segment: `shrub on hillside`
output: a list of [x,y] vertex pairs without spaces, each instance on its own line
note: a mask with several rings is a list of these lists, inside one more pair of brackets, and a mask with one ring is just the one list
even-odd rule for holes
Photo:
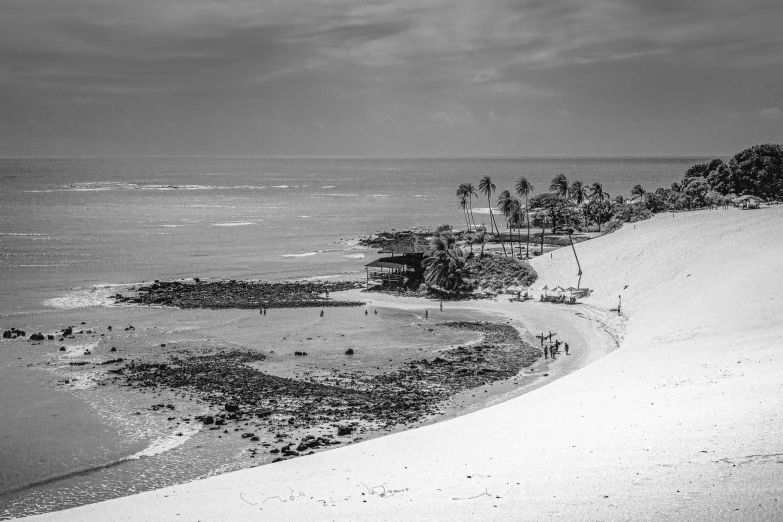
[[644,204],[638,203],[625,203],[616,205],[613,219],[623,222],[629,222],[631,223],[648,219],[652,217],[652,212]]
[[469,258],[466,265],[473,279],[473,288],[491,289],[495,291],[501,290],[511,286],[529,286],[537,280],[538,274],[528,263],[514,258],[495,255],[487,255],[483,256],[474,256]]

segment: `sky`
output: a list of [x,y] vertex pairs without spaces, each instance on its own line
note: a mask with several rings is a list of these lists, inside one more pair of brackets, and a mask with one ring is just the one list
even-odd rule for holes
[[196,155],[414,157],[491,156],[611,156],[731,155],[755,143],[783,143],[783,2],[760,0],[577,0],[388,0],[0,0],[0,156],[185,156]]

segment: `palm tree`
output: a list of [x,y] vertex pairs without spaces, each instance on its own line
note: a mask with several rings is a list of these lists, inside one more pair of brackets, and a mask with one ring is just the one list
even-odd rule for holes
[[467,230],[470,231],[470,223],[468,219],[467,208],[467,199],[468,197],[466,184],[462,183],[458,188],[456,192],[456,196],[458,197],[460,206],[463,210],[464,218],[465,216],[467,226]]
[[534,190],[534,186],[528,180],[525,176],[520,176],[516,183],[516,193],[520,196],[525,196],[525,219],[527,222],[528,235],[527,233],[526,258],[529,258],[530,230],[530,226],[528,202],[528,195]]
[[[604,192],[601,182],[594,182],[590,188],[591,192],[589,198],[590,196],[591,201],[596,202],[600,206],[604,201],[608,201],[612,198],[609,193]],[[600,210],[597,214],[598,228],[599,233],[601,229],[601,215]]]
[[631,191],[632,196],[633,194],[632,200],[637,199],[638,199],[643,202],[644,198],[644,197],[647,193],[646,189],[644,189],[641,185],[637,184]]
[[464,196],[466,195],[458,194],[459,200],[459,205],[460,207],[463,211],[463,215],[466,221],[467,229],[465,230],[470,231],[470,223],[468,219],[467,206],[467,198]]
[[456,239],[452,234],[446,233],[434,238],[430,245],[431,255],[422,261],[422,265],[425,269],[424,278],[427,283],[449,292],[458,292],[465,283],[468,273],[466,266],[466,257],[461,248],[455,248]]
[[[584,202],[588,199],[586,188],[582,182],[577,180],[572,183],[569,190],[569,194],[572,199],[578,206],[582,206]],[[587,215],[583,212],[585,215],[585,231],[588,228]]]
[[505,247],[502,236],[495,222],[490,197],[496,190],[496,186],[488,175],[486,175],[480,179],[478,189],[487,196],[490,215],[491,227],[494,225],[494,229],[497,230],[504,253],[506,255]]
[[[560,173],[555,177],[552,180],[550,184],[550,191],[557,196],[562,199],[566,199],[568,196],[570,188],[567,178],[564,174]],[[557,225],[555,220],[556,216],[553,213],[553,232]]]
[[[514,197],[512,199],[512,203],[511,220],[513,224],[517,229],[519,256],[520,260],[522,258],[521,245],[521,234],[520,230],[525,218],[521,201],[518,198]],[[513,255],[513,248],[512,250],[512,257]]]
[[478,193],[476,189],[472,184],[473,183],[467,182],[469,183],[464,183],[466,193],[468,198],[469,210],[474,229],[476,229],[476,226],[472,208],[472,197],[478,197]]
[[503,190],[498,199],[498,208],[505,217],[510,231],[510,249],[513,258],[513,239],[512,220],[516,205],[518,205],[518,200],[512,196],[508,190]]
[[569,184],[567,179],[564,174],[561,173],[552,179],[549,190],[562,198],[567,198],[570,190]]

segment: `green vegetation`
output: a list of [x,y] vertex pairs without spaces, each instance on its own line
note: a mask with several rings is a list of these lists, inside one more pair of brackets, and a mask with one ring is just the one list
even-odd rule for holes
[[[491,197],[497,189],[489,176],[483,176],[478,184],[478,191],[485,195],[489,206],[490,231],[476,225],[472,210],[472,197],[479,195],[471,183],[461,183],[456,193],[463,211],[468,232],[459,237],[470,250],[468,254],[458,247],[453,233],[441,226],[429,257],[425,259],[425,282],[450,293],[473,287],[495,287],[512,284],[526,285],[524,279],[528,273],[535,279],[535,272],[525,263],[518,264],[514,250],[514,229],[517,229],[518,258],[522,258],[521,228],[527,225],[526,252],[530,252],[531,225],[541,228],[541,250],[543,254],[546,228],[551,228],[553,235],[561,231],[569,236],[559,244],[573,246],[572,232],[576,230],[591,231],[590,224],[597,224],[597,232],[610,233],[626,224],[648,219],[655,213],[733,205],[738,196],[751,196],[764,200],[783,200],[783,145],[765,144],[751,147],[737,154],[727,163],[719,159],[690,167],[684,174],[682,180],[668,188],[659,188],[651,192],[641,185],[634,186],[628,199],[620,194],[613,197],[604,191],[601,183],[586,184],[578,180],[571,182],[561,172],[551,180],[549,191],[531,196],[534,188],[525,176],[518,177],[515,187],[516,194],[524,199],[524,204],[507,189],[500,192],[496,207],[505,217],[510,234],[510,253],[506,248],[493,212]],[[484,244],[488,234],[501,241],[504,257],[484,256]],[[473,252],[473,245],[481,245],[481,253],[476,257]]]
[[526,262],[508,257],[496,256],[472,256],[465,265],[472,277],[472,287],[476,289],[488,289],[496,292],[512,286],[528,287],[537,280],[538,276],[534,269]]

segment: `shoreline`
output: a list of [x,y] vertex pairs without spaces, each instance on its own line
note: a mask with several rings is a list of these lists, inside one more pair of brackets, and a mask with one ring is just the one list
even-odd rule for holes
[[[442,403],[443,410],[413,422],[383,429],[358,433],[346,441],[352,444],[359,441],[366,441],[384,437],[390,434],[408,431],[414,428],[440,423],[446,420],[464,415],[510,399],[544,385],[561,376],[540,362],[535,362],[533,367],[536,371],[531,375],[522,370],[520,382],[515,382],[519,376],[510,377],[461,392]],[[362,298],[367,302],[366,308],[377,307],[384,310],[413,311],[429,307],[433,318],[437,313],[437,301],[419,298],[408,298],[363,292],[357,289],[335,293],[334,298],[350,300]],[[516,304],[487,301],[469,301],[467,302],[450,302],[446,305],[448,310],[470,315],[477,312],[500,322],[514,320],[515,326],[519,332]],[[131,311],[151,318],[161,312],[178,314],[176,309],[137,307],[120,307],[107,310],[121,316]],[[117,356],[127,357],[127,351],[133,351],[133,337],[139,336],[132,330],[126,334],[131,344],[120,346],[117,354],[106,354],[103,358]],[[526,328],[520,332],[525,338],[530,338],[532,325],[528,320],[521,320],[526,324]],[[92,315],[94,311],[87,309],[76,311],[82,316]],[[540,305],[530,302],[517,305],[537,309]],[[422,326],[439,324],[436,320],[421,321]],[[44,342],[38,346],[54,349],[54,343]],[[545,315],[553,310],[550,306],[541,308]],[[142,328],[142,321],[131,319],[138,328]],[[92,350],[98,354],[102,353],[103,348],[97,347]],[[579,368],[573,368],[561,373],[566,374]],[[232,315],[240,315],[243,311],[233,311]],[[78,372],[80,365],[70,369]],[[285,310],[275,311],[276,317]],[[98,335],[97,328],[91,335]],[[547,378],[538,375],[548,373]],[[265,439],[266,444],[274,441]],[[118,334],[122,329],[114,329]],[[31,489],[23,485],[21,489]],[[358,434],[359,440],[353,440]],[[77,333],[76,337],[84,336]],[[210,426],[203,426],[202,430]]]
[[[393,517],[419,521],[432,518],[575,519],[592,512],[594,519],[623,520],[650,517],[703,520],[721,518],[772,519],[779,510],[778,448],[780,391],[783,360],[778,348],[783,336],[778,307],[783,281],[777,270],[781,253],[780,244],[769,239],[783,234],[782,208],[763,213],[695,212],[675,218],[656,217],[584,245],[580,253],[585,285],[593,289],[587,305],[561,329],[557,321],[567,308],[516,302],[510,310],[542,315],[559,334],[572,338],[567,329],[614,320],[608,311],[622,294],[624,322],[606,336],[613,353],[545,386],[507,401],[444,422],[256,470],[248,470],[37,518],[41,520],[79,519],[102,520],[117,512],[130,519],[219,517],[231,519],[258,516],[279,519],[331,518],[379,520]],[[533,261],[542,283],[564,285],[574,278],[574,259],[556,252],[552,259]],[[423,310],[420,301],[382,296],[403,308]],[[482,301],[449,306],[499,306],[500,302]],[[716,277],[726,281],[727,286],[715,284]]]

